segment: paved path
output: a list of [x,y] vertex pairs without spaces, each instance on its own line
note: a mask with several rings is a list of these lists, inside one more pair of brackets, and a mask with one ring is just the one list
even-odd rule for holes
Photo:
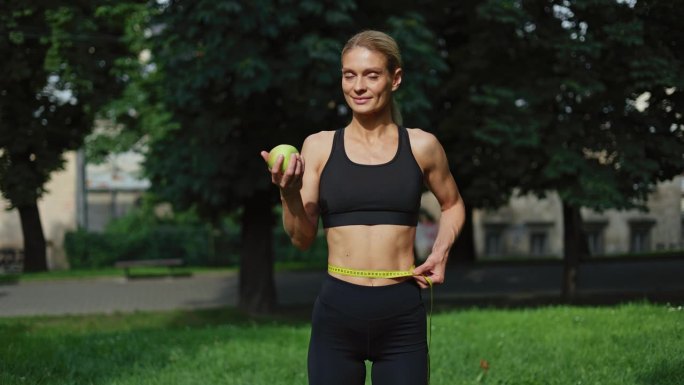
[[[107,278],[51,281],[38,281],[0,284],[0,317],[34,315],[50,315],[128,312],[139,310],[193,309],[235,306],[237,299],[237,274],[233,272],[198,274],[193,276],[146,279]],[[514,304],[538,301],[553,301],[559,298],[562,273],[561,264],[479,264],[472,266],[456,266],[447,273],[447,282],[435,289],[435,301],[469,304]],[[580,298],[606,300],[645,298],[684,302],[684,259],[648,261],[595,262],[584,264],[580,269],[578,283]],[[311,305],[315,298],[325,272],[283,272],[275,275],[279,303],[283,305]]]

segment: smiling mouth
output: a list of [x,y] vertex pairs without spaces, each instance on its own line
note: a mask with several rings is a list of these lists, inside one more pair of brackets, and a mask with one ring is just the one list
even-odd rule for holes
[[372,98],[352,98],[356,104],[364,104],[370,100]]

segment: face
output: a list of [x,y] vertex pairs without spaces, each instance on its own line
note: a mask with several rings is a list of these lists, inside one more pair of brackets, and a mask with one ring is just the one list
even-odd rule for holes
[[396,69],[393,74],[387,70],[387,59],[382,53],[362,47],[355,47],[346,52],[342,58],[342,89],[347,103],[354,113],[367,114],[373,114],[389,109],[392,92],[396,90],[401,82],[401,68]]

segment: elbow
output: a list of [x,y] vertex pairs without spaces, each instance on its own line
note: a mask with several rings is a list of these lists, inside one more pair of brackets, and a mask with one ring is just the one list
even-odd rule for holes
[[302,251],[305,251],[309,249],[313,243],[314,239],[313,237],[308,237],[304,238],[298,237],[291,237],[291,241],[293,245],[294,246],[298,249]]
[[315,240],[317,235],[317,228],[312,225],[306,224],[303,226],[293,226],[289,228],[286,228],[286,232],[288,235],[293,246],[302,251],[306,251],[311,247]]

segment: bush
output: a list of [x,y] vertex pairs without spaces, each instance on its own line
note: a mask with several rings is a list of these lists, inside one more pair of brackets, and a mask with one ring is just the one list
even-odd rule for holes
[[111,246],[114,244],[113,239],[102,234],[89,232],[80,229],[76,231],[65,233],[64,245],[65,251],[68,257],[71,268],[81,269],[86,268],[96,268],[106,266],[110,266],[118,259],[118,255],[112,251],[116,250]]
[[[189,266],[224,266],[239,264],[240,241],[240,229],[238,223],[240,212],[224,220],[219,229],[215,228],[200,220],[193,210],[161,217],[155,213],[154,202],[148,200],[143,202],[142,206],[125,215],[110,222],[103,233],[98,233],[79,230],[67,233],[64,240],[65,250],[72,268],[81,269],[110,267],[119,260],[182,258]],[[288,236],[277,221],[273,233],[273,244],[275,260],[279,262],[303,262],[308,264],[317,265],[326,262],[327,248],[322,230],[310,250],[302,251],[293,247]],[[276,207],[275,215],[280,216],[280,208]]]
[[193,211],[177,213],[172,216],[160,217],[155,213],[154,202],[148,200],[139,208],[122,217],[111,221],[102,234],[80,230],[66,233],[64,243],[65,249],[72,268],[91,268],[110,267],[118,260],[160,259],[173,258],[181,258],[190,266],[214,266],[235,264],[238,260],[239,230],[236,226],[227,226],[227,229],[215,229],[200,220]]
[[161,259],[170,258],[181,258],[190,266],[223,266],[236,264],[238,257],[236,234],[213,234],[209,229],[177,226],[159,226],[161,227],[130,233],[97,233],[80,230],[67,233],[64,240],[65,250],[72,268],[93,268],[110,267],[118,260]]

